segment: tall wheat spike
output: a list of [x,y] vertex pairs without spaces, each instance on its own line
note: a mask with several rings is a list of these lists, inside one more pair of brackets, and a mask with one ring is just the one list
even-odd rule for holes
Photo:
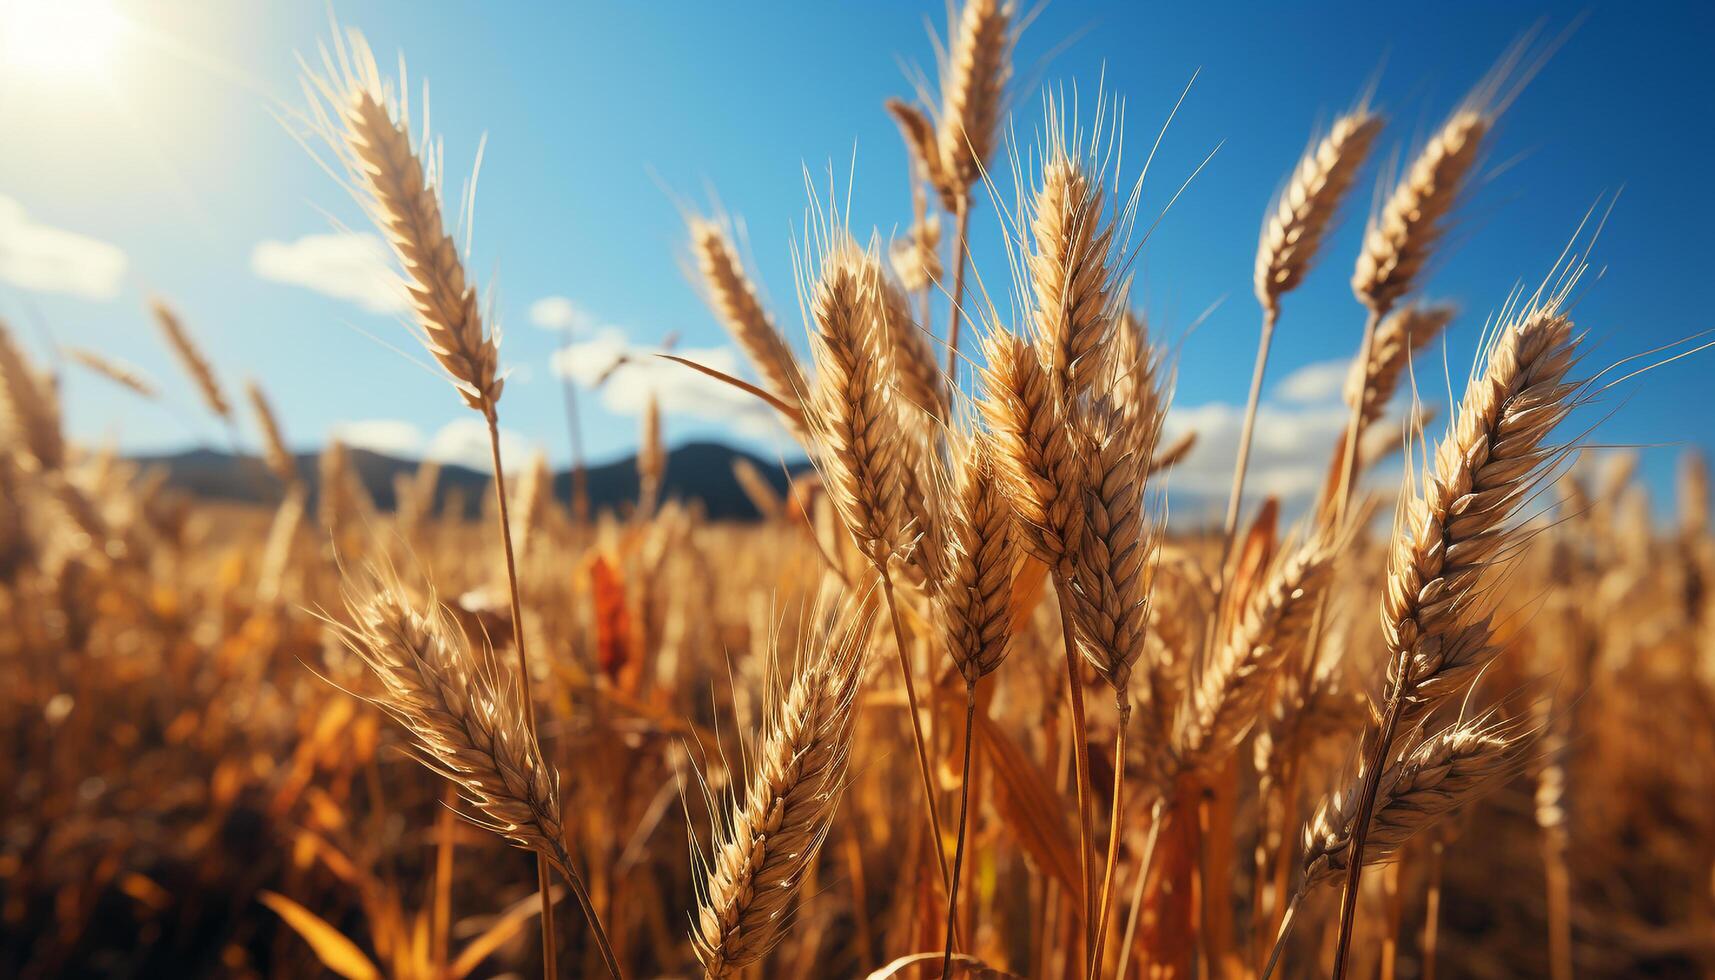
[[269,469],[283,485],[290,487],[299,483],[300,479],[295,460],[286,445],[278,419],[260,384],[253,379],[246,379],[245,390],[263,438],[264,459]]
[[739,259],[728,235],[719,223],[694,217],[689,224],[692,246],[703,279],[708,303],[728,332],[745,352],[773,395],[792,406],[800,406],[808,391],[804,375],[796,357],[758,297],[756,289]]
[[156,400],[160,393],[156,385],[137,369],[92,350],[79,347],[65,347],[64,353],[68,359],[147,400]]
[[[940,180],[944,183],[943,196],[955,188],[957,194],[966,195],[982,174],[983,166],[996,144],[999,115],[1010,70],[1013,7],[998,0],[966,0],[952,36],[942,74],[942,102],[936,138]],[[948,210],[957,210],[955,203],[948,203]]]
[[387,239],[398,260],[423,344],[451,379],[467,405],[491,418],[505,384],[498,371],[499,334],[486,330],[475,286],[467,281],[460,252],[443,219],[439,149],[424,135],[415,143],[403,79],[396,90],[382,78],[367,40],[353,30],[323,51],[321,73],[306,71],[303,83],[311,105],[312,125],[328,144],[376,226]]
[[1110,251],[1114,229],[1103,222],[1103,195],[1100,182],[1085,171],[1056,137],[1051,143],[1041,182],[1029,207],[1032,248],[1027,260],[1033,299],[1032,324],[1053,396],[1060,405],[1072,404],[1093,387],[1105,362],[1100,358],[1115,326],[1115,297],[1111,281]]
[[0,319],[0,422],[8,430],[12,443],[27,453],[26,459],[42,470],[50,472],[58,470],[66,460],[66,447],[55,386],[36,372],[4,321]]
[[169,347],[178,359],[211,413],[224,421],[231,422],[232,408],[211,364],[189,333],[177,313],[160,298],[150,299],[150,309]]
[[1466,107],[1454,113],[1424,147],[1378,213],[1370,221],[1352,279],[1353,294],[1378,317],[1387,314],[1402,296],[1411,291],[1424,263],[1445,230],[1444,223],[1477,160],[1482,141],[1494,122],[1492,116],[1482,109]]
[[846,781],[853,733],[854,703],[860,681],[871,621],[854,603],[841,613],[840,621],[814,636],[788,692],[779,702],[769,700],[769,714],[741,794],[736,793],[726,814],[712,804],[716,833],[709,856],[697,855],[699,904],[691,939],[707,978],[727,977],[760,960],[782,938],[791,903],[827,834]]
[[900,418],[876,356],[880,286],[874,261],[847,236],[831,244],[823,255],[810,301],[817,380],[807,415],[815,438],[818,459],[835,504],[861,552],[882,570],[899,551],[906,522],[902,495]]
[[1311,267],[1323,240],[1383,126],[1383,120],[1363,106],[1337,119],[1327,132],[1308,149],[1266,214],[1259,242],[1254,277],[1255,292],[1267,318],[1277,317],[1281,295],[1297,287]]

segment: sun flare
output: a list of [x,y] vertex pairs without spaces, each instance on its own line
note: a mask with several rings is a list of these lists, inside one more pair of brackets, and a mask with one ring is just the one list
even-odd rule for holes
[[100,73],[110,64],[114,50],[127,25],[110,0],[0,0],[0,68],[28,70],[35,73],[78,74]]

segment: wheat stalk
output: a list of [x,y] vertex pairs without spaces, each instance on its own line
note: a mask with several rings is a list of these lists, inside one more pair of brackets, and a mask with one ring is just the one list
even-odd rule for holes
[[918,485],[903,478],[907,461],[899,411],[876,356],[882,324],[879,260],[859,248],[843,228],[833,228],[821,252],[809,303],[817,381],[805,409],[817,460],[829,495],[855,546],[877,571],[890,614],[931,832],[943,884],[951,892],[932,768],[919,714],[914,675],[897,606],[891,564],[899,554],[912,518],[906,489]]
[[[1497,782],[1520,772],[1528,758],[1537,736],[1513,725],[1480,719],[1455,725],[1403,752],[1380,778],[1380,788],[1369,825],[1369,844],[1362,859],[1367,866],[1389,862],[1404,843],[1453,810],[1469,805]],[[1361,775],[1348,782],[1345,788],[1325,799],[1305,828],[1301,868],[1304,891],[1337,879],[1352,861],[1354,829],[1359,813]]]
[[189,333],[177,313],[160,298],[150,299],[150,309],[169,347],[191,380],[211,413],[225,422],[231,423],[232,408],[209,361]]
[[1423,148],[1377,214],[1369,222],[1351,283],[1355,296],[1377,317],[1387,314],[1401,296],[1410,292],[1423,266],[1444,231],[1444,224],[1477,160],[1483,139],[1493,125],[1493,116],[1483,109],[1467,107],[1455,112]]
[[718,223],[694,217],[690,223],[692,245],[705,286],[708,303],[729,333],[745,352],[773,394],[789,405],[800,406],[808,389],[797,359],[758,298],[756,289],[739,259],[726,232]]
[[51,380],[36,373],[4,321],[0,319],[0,420],[10,432],[11,443],[28,453],[27,459],[42,471],[52,472],[62,468],[66,459],[66,449],[57,393]]
[[286,445],[278,419],[260,385],[253,379],[245,379],[245,391],[263,438],[264,459],[269,469],[281,483],[289,488],[298,484],[300,479],[295,460]]
[[154,383],[138,370],[90,349],[78,347],[67,347],[62,350],[70,360],[147,400],[156,400],[160,393]]
[[1308,149],[1267,211],[1259,240],[1254,277],[1256,295],[1267,319],[1277,318],[1280,297],[1298,286],[1312,265],[1323,240],[1383,126],[1383,119],[1362,106],[1338,118],[1327,132]]
[[1274,568],[1198,678],[1188,690],[1177,736],[1179,758],[1205,771],[1216,771],[1258,720],[1280,666],[1295,661],[1295,653],[1307,641],[1314,613],[1329,581],[1337,550],[1334,540],[1320,534],[1307,541]]
[[727,977],[760,960],[781,938],[791,902],[826,836],[846,781],[853,732],[854,702],[860,681],[870,622],[853,607],[845,611],[830,635],[817,638],[785,697],[774,704],[742,795],[734,798],[724,820],[714,806],[715,836],[709,856],[697,855],[699,904],[691,939],[707,978]]
[[1389,579],[1383,598],[1383,635],[1389,657],[1388,696],[1383,719],[1366,731],[1362,751],[1369,767],[1360,799],[1335,960],[1337,975],[1343,971],[1350,938],[1368,828],[1367,816],[1375,802],[1382,764],[1392,750],[1399,724],[1426,716],[1433,708],[1468,687],[1496,653],[1480,580],[1493,565],[1504,560],[1517,535],[1511,519],[1561,454],[1543,442],[1573,405],[1582,386],[1565,380],[1576,359],[1577,341],[1561,307],[1583,271],[1580,263],[1566,271],[1557,290],[1503,320],[1485,354],[1484,371],[1469,384],[1450,433],[1440,444],[1423,487],[1406,502],[1401,530],[1390,551]]

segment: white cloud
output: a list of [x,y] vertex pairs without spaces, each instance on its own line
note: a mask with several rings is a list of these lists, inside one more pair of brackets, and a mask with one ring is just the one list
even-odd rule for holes
[[595,316],[566,297],[554,295],[539,299],[532,304],[528,312],[528,319],[534,325],[544,329],[565,331],[572,334],[586,334],[594,330],[598,322]]
[[[455,420],[445,425],[430,438],[423,458],[447,464],[455,465],[486,473],[493,473],[490,443],[486,423],[473,418]],[[530,441],[516,432],[503,428],[500,432],[501,453],[508,473],[526,464],[535,450]]]
[[[1338,405],[1308,408],[1266,404],[1259,406],[1247,472],[1246,494],[1249,499],[1272,494],[1289,501],[1308,497],[1320,485],[1324,466],[1347,419],[1346,409]],[[1189,429],[1197,432],[1197,442],[1188,458],[1169,472],[1167,479],[1171,490],[1205,498],[1224,499],[1230,490],[1243,418],[1243,406],[1217,402],[1171,410],[1166,423],[1165,444]]]
[[1350,362],[1344,358],[1308,364],[1296,370],[1276,384],[1274,392],[1277,397],[1285,401],[1306,405],[1322,403],[1340,398],[1348,371]]
[[[756,438],[774,438],[784,431],[774,411],[756,397],[678,363],[658,357],[659,348],[631,344],[621,329],[606,327],[587,340],[569,345],[553,355],[552,364],[555,375],[569,378],[584,387],[592,386],[623,356],[627,362],[611,372],[600,389],[600,401],[607,410],[618,414],[639,415],[644,412],[652,395],[658,399],[662,413],[730,424],[735,430]],[[679,356],[733,376],[743,375],[739,355],[730,347],[675,350]]]
[[264,240],[256,245],[251,256],[251,270],[262,279],[304,287],[335,298],[354,302],[370,312],[381,314],[395,314],[407,310],[408,298],[393,270],[386,245],[378,236],[368,233],[332,232],[307,235],[290,242]]
[[111,299],[118,295],[127,264],[126,254],[115,245],[87,236],[33,221],[16,200],[0,194],[0,280],[24,289],[69,294],[89,299]]
[[393,457],[410,458],[418,455],[423,444],[423,434],[417,426],[407,421],[391,419],[372,419],[340,422],[330,427],[329,436],[352,448],[363,449]]

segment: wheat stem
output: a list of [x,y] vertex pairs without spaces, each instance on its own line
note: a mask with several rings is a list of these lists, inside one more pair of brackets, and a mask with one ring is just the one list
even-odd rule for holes
[[970,786],[971,751],[974,738],[974,723],[976,703],[975,684],[971,683],[967,685],[966,700],[966,718],[961,775],[961,793],[959,817],[956,834],[956,844],[949,894],[946,938],[941,975],[946,978],[949,974],[953,952],[956,923],[955,918],[960,875],[964,853]]
[[956,237],[954,245],[955,266],[953,291],[951,297],[947,346],[947,365],[946,372],[949,383],[956,383],[957,375],[959,339],[962,311],[962,297],[968,253],[968,232],[970,212],[970,194],[968,189],[959,196],[955,213],[956,223]]
[[[497,416],[491,408],[485,412],[493,466],[499,531],[502,540],[508,579],[511,622],[518,659],[518,668],[527,728],[531,738],[540,743],[536,720],[526,648],[514,551],[510,528],[509,509],[502,463]],[[557,977],[556,946],[552,923],[552,900],[546,856],[538,855],[537,877],[541,903],[542,943],[545,976]],[[611,960],[611,952],[606,950],[606,939],[592,909],[588,912],[605,952]]]
[[1079,856],[1083,882],[1082,907],[1086,944],[1093,943],[1094,906],[1093,887],[1093,824],[1089,762],[1083,693],[1078,653],[1073,635],[1071,598],[1066,582],[1056,574],[1055,585],[1061,616],[1073,734],[1074,779],[1080,820]]
[[933,848],[950,905],[953,901],[950,882],[951,877],[943,846],[944,840],[934,786],[933,773],[919,714],[919,707],[911,665],[891,576],[883,569],[881,576],[884,598],[889,610],[898,658],[907,698],[907,710],[911,724],[933,840]]
[[1161,823],[1168,808],[1166,797],[1158,797],[1152,808],[1150,825],[1132,889],[1126,929],[1123,936],[1119,960],[1114,977],[1123,980],[1128,974],[1129,962],[1141,916],[1144,895],[1153,857],[1160,834]]
[[[1355,917],[1358,892],[1363,866],[1363,856],[1374,806],[1389,748],[1392,744],[1405,701],[1403,684],[1395,684],[1390,694],[1380,735],[1363,759],[1368,768],[1364,778],[1356,820],[1351,831],[1350,859],[1341,906],[1332,980],[1342,980],[1345,974]],[[1409,676],[1411,667],[1409,647],[1401,651],[1394,664],[1395,676],[1403,679]]]
[[1116,699],[1119,718],[1115,749],[1114,783],[1108,842],[1094,935],[1095,939],[1089,962],[1089,979],[1094,980],[1100,972],[1112,902],[1112,891],[1117,864],[1119,843],[1122,825],[1125,777],[1125,754],[1131,706],[1126,696],[1121,691]]
[[1239,515],[1256,417],[1273,335],[1278,316],[1275,309],[1265,309],[1241,433],[1232,486],[1223,527],[1223,544],[1219,568],[1221,593],[1225,591],[1227,570]]

